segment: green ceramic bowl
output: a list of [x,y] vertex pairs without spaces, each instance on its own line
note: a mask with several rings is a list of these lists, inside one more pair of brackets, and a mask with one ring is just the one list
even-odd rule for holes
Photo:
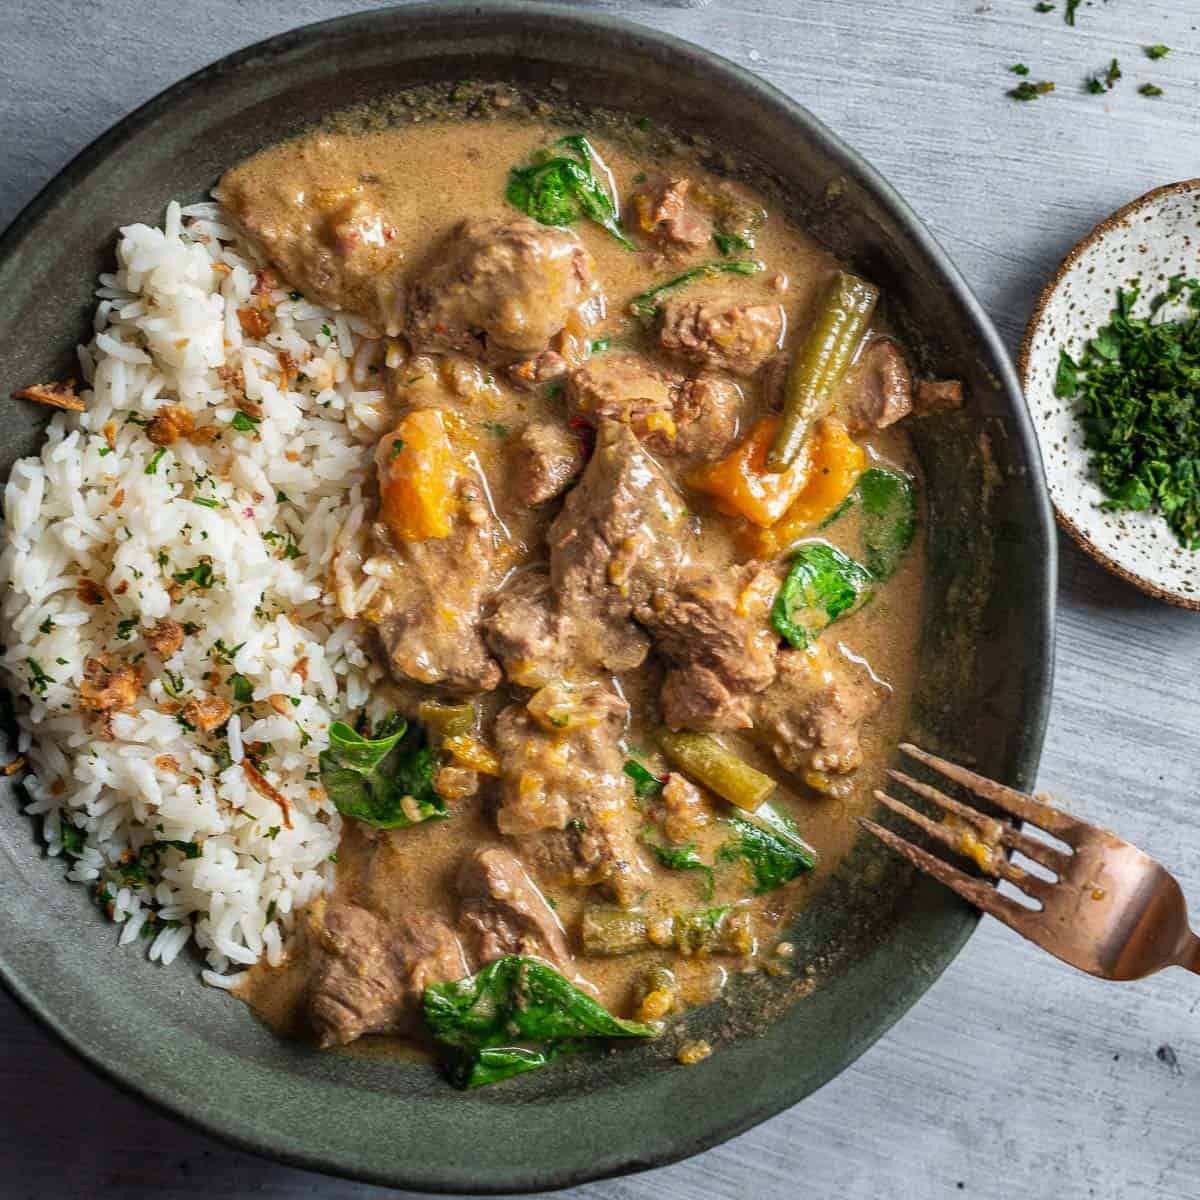
[[[881,177],[803,109],[762,81],[693,46],[608,16],[539,4],[498,3],[388,9],[304,28],[239,52],[169,89],[93,144],[38,196],[0,241],[0,392],[72,369],[72,346],[85,338],[94,276],[109,267],[118,225],[159,219],[168,198],[199,199],[229,164],[340,109],[422,81],[469,77],[564,83],[574,100],[618,107],[710,135],[754,161],[760,181],[774,181],[817,235],[882,286],[930,372],[967,381],[967,412],[917,426],[931,504],[931,604],[922,648],[924,685],[912,733],[1010,783],[1028,787],[1035,777],[1051,685],[1055,546],[1042,470],[1025,406],[1006,354],[979,304],[922,224]],[[132,949],[121,950],[82,888],[67,885],[11,797],[0,808],[0,972],[13,993],[97,1070],[136,1093],[232,1143],[303,1166],[410,1188],[477,1192],[540,1190],[665,1163],[704,1149],[799,1101],[861,1054],[926,990],[963,944],[978,918],[948,892],[908,873],[865,841],[796,925],[801,960],[822,962],[816,989],[765,979],[734,988],[729,1000],[691,1014],[688,1029],[726,1044],[699,1066],[679,1067],[666,1046],[641,1046],[568,1062],[479,1093],[459,1094],[425,1064],[315,1052],[270,1036],[236,1001],[198,984],[195,960],[158,969]],[[4,399],[0,469],[37,448],[42,429],[31,407]]]

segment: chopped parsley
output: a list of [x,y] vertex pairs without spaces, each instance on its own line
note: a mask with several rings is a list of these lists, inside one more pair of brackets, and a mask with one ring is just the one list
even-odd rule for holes
[[116,636],[119,640],[128,640],[132,635],[133,631],[137,628],[139,621],[137,617],[133,617],[123,619],[117,623]]
[[1073,27],[1076,23],[1076,12],[1082,0],[1066,0],[1064,15],[1065,23]]
[[248,679],[240,673],[235,673],[228,678],[227,682],[232,689],[235,700],[242,704],[253,702],[253,689]]
[[1055,84],[1051,81],[1042,81],[1035,83],[1025,80],[1007,92],[1008,96],[1019,101],[1029,101],[1036,100],[1041,96],[1055,90]]
[[1029,75],[1029,67],[1023,63],[1017,63],[1012,65],[1009,69],[1012,73],[1023,77]]
[[72,858],[79,858],[82,854],[86,839],[86,831],[79,828],[69,820],[61,809],[59,813],[60,825],[60,840],[65,854]]
[[165,691],[173,698],[177,699],[181,697],[186,690],[185,682],[182,676],[168,669],[164,671],[165,679],[162,685]]
[[1145,54],[1152,60],[1158,60],[1164,57],[1170,52],[1170,48],[1163,44],[1156,44],[1144,47]]
[[191,502],[197,505],[211,509],[216,509],[222,506],[219,500],[203,497],[193,497]]
[[241,432],[254,433],[262,419],[252,417],[241,409],[239,409],[234,416],[231,422],[232,428]]
[[166,452],[165,448],[160,447],[154,454],[144,470],[144,474],[149,475],[157,475],[159,463]]
[[402,452],[405,447],[405,442],[399,438],[394,438],[392,444],[390,458],[395,459]]
[[48,685],[57,682],[54,678],[48,675],[36,660],[31,658],[24,660],[30,672],[29,686],[32,690],[36,691],[41,695],[45,695]]
[[1152,83],[1146,83],[1138,89],[1140,94],[1147,97],[1158,97],[1163,95],[1163,89],[1159,86]]
[[112,448],[105,445],[99,449],[98,453],[100,457],[103,457],[113,453]]
[[332,329],[327,323],[323,323],[320,328],[320,333],[326,337],[332,337]]
[[486,421],[483,426],[489,434],[499,439],[507,437],[510,432],[510,428],[506,423],[495,421]]
[[1045,13],[1053,11],[1056,5],[1045,0],[1039,0],[1034,5],[1034,11],[1041,13]]
[[1090,77],[1087,82],[1087,90],[1093,94],[1102,94],[1106,91],[1111,90],[1117,81],[1122,78],[1122,73],[1118,59],[1114,57],[1103,75],[1098,74]]
[[611,340],[608,336],[591,341],[590,349],[591,353],[595,354],[607,351],[611,345]]
[[48,616],[39,626],[39,631],[43,634],[49,634],[56,626],[53,618]]
[[[245,642],[239,643],[232,647],[228,647],[222,639],[218,638],[212,648],[211,652],[220,661],[231,663],[234,657],[240,649],[244,647]],[[189,632],[188,631],[185,625],[185,632]],[[192,632],[196,632],[194,628]]]
[[[1128,289],[1118,288],[1109,324],[1096,331],[1076,361],[1062,348],[1054,388],[1060,398],[1074,400],[1090,456],[1090,471],[1106,497],[1103,507],[1110,510],[1159,511],[1183,547],[1200,550],[1200,423],[1195,416],[1196,396],[1200,389],[1200,280],[1174,276],[1162,292],[1150,300],[1146,317],[1132,315],[1141,291],[1136,283]],[[1184,314],[1170,320],[1159,316],[1164,306],[1172,301],[1187,304]]]
[[181,585],[190,583],[201,589],[206,590],[213,586],[214,578],[211,562],[207,560],[203,560],[188,570],[174,573],[172,577],[175,582]]
[[282,490],[276,490],[276,503],[284,503],[289,502],[289,497]]

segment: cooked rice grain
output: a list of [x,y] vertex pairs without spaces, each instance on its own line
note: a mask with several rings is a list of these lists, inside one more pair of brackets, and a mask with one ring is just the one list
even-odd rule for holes
[[[138,224],[121,229],[116,274],[100,276],[93,341],[79,350],[85,412],[56,412],[40,454],[15,463],[7,485],[0,581],[5,587],[2,663],[18,696],[19,752],[29,756],[27,812],[40,818],[49,854],[68,859],[67,878],[92,888],[104,910],[123,927],[120,942],[146,943],[151,959],[168,964],[192,936],[209,961],[204,980],[221,987],[264,954],[277,963],[295,911],[332,881],[341,820],[317,784],[318,757],[332,722],[369,703],[375,672],[353,623],[344,621],[326,589],[338,532],[362,526],[364,446],[385,408],[367,367],[378,355],[349,319],[274,290],[270,329],[260,341],[246,341],[236,310],[249,304],[260,264],[213,204],[170,205],[161,229]],[[131,707],[88,712],[80,703],[80,686],[92,659],[140,670],[144,678]],[[203,435],[155,446],[146,436],[146,424],[168,403],[186,409]],[[182,720],[183,705],[210,696],[235,709],[225,729],[204,734]],[[167,616],[185,627],[183,646],[162,661],[140,634]],[[250,786],[240,763],[248,754],[290,807],[291,829],[276,803]],[[81,578],[103,585],[103,604],[90,607],[78,595]],[[266,700],[274,694],[298,701],[282,716]],[[298,377],[281,370],[281,352],[298,368]]]

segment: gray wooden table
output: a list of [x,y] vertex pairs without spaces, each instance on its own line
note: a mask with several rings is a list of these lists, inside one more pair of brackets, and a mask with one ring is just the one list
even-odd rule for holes
[[[1199,173],[1200,7],[1195,0],[1085,0],[1072,30],[1061,10],[1039,15],[1028,0],[612,0],[601,5],[701,43],[757,71],[802,101],[874,162],[904,194],[956,260],[1013,348],[1039,287],[1068,248],[1102,216],[1152,186]],[[1200,979],[1176,973],[1120,988],[1087,979],[1040,955],[995,923],[987,922],[923,1002],[854,1066],[808,1101],[725,1146],[668,1169],[577,1189],[576,1198],[809,1197],[872,1200],[971,1196],[1133,1200],[1200,1196]],[[1057,688],[1040,783],[1087,817],[1119,830],[1173,867],[1200,910],[1200,617],[1156,604],[1102,573],[1063,541]],[[80,148],[161,87],[230,50],[298,24],[369,6],[352,0],[93,0],[4,0],[5,46],[0,81],[0,225]],[[303,1196],[348,1200],[374,1190],[275,1165],[232,1150],[160,1116],[96,1079],[0,995],[0,1197]],[[1024,105],[1006,99],[1007,66],[1020,60],[1058,85],[1054,96]],[[1085,94],[1082,80],[1117,54],[1126,77],[1104,97]],[[1161,41],[1174,49],[1164,61],[1148,61],[1140,46]],[[1152,80],[1165,88],[1161,99],[1144,99],[1135,89]]]

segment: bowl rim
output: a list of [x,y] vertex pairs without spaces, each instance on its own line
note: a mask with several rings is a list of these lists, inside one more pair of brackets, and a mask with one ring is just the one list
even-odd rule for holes
[[[1040,293],[1025,327],[1017,358],[1018,376],[1023,393],[1027,394],[1030,388],[1032,345],[1048,306],[1063,283],[1067,274],[1087,251],[1104,236],[1145,207],[1168,195],[1194,193],[1200,196],[1200,176],[1158,186],[1129,201],[1097,223],[1064,257]],[[1057,523],[1091,559],[1106,570],[1153,598],[1192,611],[1200,611],[1200,597],[1182,595],[1122,565],[1099,548],[1079,524],[1050,493],[1050,500]],[[1035,421],[1033,426],[1040,445],[1040,434]]]
[[[211,80],[333,33],[343,34],[384,21],[453,19],[467,9],[495,23],[533,17],[554,36],[579,39],[591,32],[622,33],[737,85],[762,108],[780,113],[799,136],[816,143],[831,162],[862,184],[907,233],[936,270],[940,282],[963,312],[997,368],[1014,430],[1024,452],[1039,535],[1045,546],[1042,636],[1036,650],[1043,665],[1018,754],[1032,781],[1039,761],[1048,721],[1053,680],[1057,552],[1047,486],[1035,430],[1009,355],[986,312],[953,262],[919,217],[881,174],[804,106],[772,84],[721,55],[683,39],[623,17],[540,0],[437,0],[415,4],[377,8],[298,26],[224,55],[149,98],[80,151],[35,194],[0,235],[0,262],[10,257],[34,231],[41,214],[117,147],[200,90]],[[386,1172],[307,1148],[302,1134],[287,1144],[264,1133],[245,1131],[188,1107],[187,1097],[123,1071],[121,1062],[77,1036],[25,984],[0,947],[0,982],[19,1004],[100,1077],[188,1125],[233,1146],[298,1167],[382,1185],[459,1194],[460,1185],[417,1165]],[[665,1165],[713,1147],[794,1105],[803,1095],[740,1105],[725,1121],[711,1124],[666,1152],[645,1156],[632,1149],[602,1166],[534,1171],[497,1162],[487,1181],[471,1180],[469,1190],[486,1194],[551,1190]],[[930,965],[877,1024],[850,1039],[844,1055],[815,1086],[822,1086],[862,1054],[913,1006],[957,955],[980,920],[980,911],[963,905],[958,931],[943,942],[944,958]]]

